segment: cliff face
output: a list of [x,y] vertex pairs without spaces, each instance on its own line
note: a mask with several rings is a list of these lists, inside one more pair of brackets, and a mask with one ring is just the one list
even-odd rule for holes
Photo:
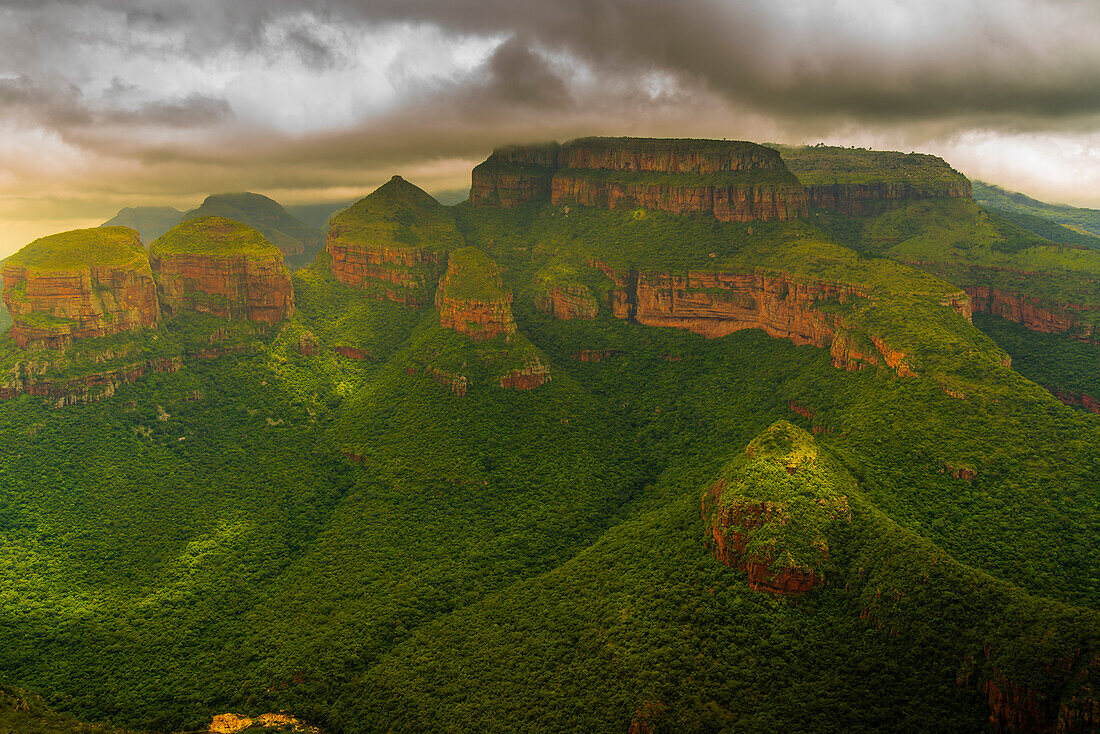
[[331,266],[333,274],[340,283],[358,288],[381,286],[381,292],[386,299],[412,307],[420,307],[429,304],[427,294],[430,290],[432,274],[437,272],[441,264],[440,255],[426,248],[400,249],[381,246],[373,246],[368,243],[356,244],[343,243],[330,232],[327,247],[332,259]]
[[149,255],[163,309],[169,316],[184,310],[213,314],[228,319],[244,319],[272,324],[278,323],[293,313],[294,306],[292,285],[280,251],[253,228],[235,221],[219,217],[204,217],[186,220],[152,243]]
[[1020,293],[1008,292],[984,286],[972,286],[965,289],[971,298],[973,312],[988,313],[1019,323],[1029,329],[1044,333],[1056,333],[1071,332],[1073,336],[1084,341],[1095,341],[1091,325],[1079,321],[1078,312],[1085,309],[1070,304],[1058,305],[1044,305],[1039,299]]
[[806,191],[786,168],[776,151],[749,143],[699,140],[665,140],[630,138],[588,138],[557,144],[499,149],[489,159],[473,170],[471,204],[510,208],[529,201],[547,201],[563,205],[580,205],[614,209],[639,207],[675,213],[709,214],[723,221],[785,220],[805,215],[807,208]]
[[913,200],[947,198],[972,198],[972,188],[970,182],[941,158],[925,154],[820,146],[777,146],[787,166],[807,189],[810,206],[839,212],[851,216],[879,214]]
[[453,214],[425,192],[395,175],[391,180],[331,220],[327,240],[327,250],[331,258],[331,269],[335,278],[343,284],[373,291],[380,297],[412,307],[422,307],[432,303],[432,295],[448,251],[462,247],[463,241],[455,226]]
[[[814,307],[822,301],[831,300],[842,304],[851,297],[866,297],[868,292],[856,285],[802,280],[782,275],[700,272],[683,274],[618,272],[600,263],[594,263],[616,284],[612,296],[612,311],[619,318],[630,319],[645,325],[684,328],[709,338],[724,336],[743,329],[760,328],[771,336],[830,349],[835,367],[851,370],[884,364],[902,375],[911,374],[904,353],[892,348],[881,338],[867,335],[849,327],[841,316]],[[969,300],[960,292],[959,297],[947,302],[969,319]]]
[[557,167],[559,146],[555,143],[541,145],[511,146],[495,150],[488,160],[473,169],[470,202],[475,205],[514,208],[529,201],[549,199],[553,174]]
[[2,268],[3,299],[13,319],[11,335],[21,349],[65,349],[75,339],[107,336],[124,331],[155,326],[159,313],[156,289],[141,241],[133,230],[120,227],[103,227],[92,230],[78,230],[37,240],[12,257]]
[[[1082,681],[1090,679],[1096,662],[1083,659],[1079,650],[1067,656],[1047,662],[1042,668],[1057,692],[1047,692],[1033,689],[1012,680],[994,668],[980,683],[979,688],[989,707],[991,728],[1000,734],[1083,734],[1100,730],[1100,702],[1087,684],[1080,686],[1075,694],[1066,690],[1073,680]],[[992,651],[986,647],[984,653],[987,659]]]
[[436,292],[436,305],[440,313],[440,323],[445,328],[453,330],[479,343],[502,335],[508,338],[516,332],[516,326],[511,310],[512,294],[504,289],[497,266],[488,256],[475,248],[465,248],[451,253],[446,271]]
[[161,302],[167,314],[171,315],[181,310],[209,313],[229,319],[245,319],[273,324],[278,323],[293,313],[294,306],[291,282],[280,254],[264,258],[253,258],[240,255],[224,257],[214,255],[177,253],[151,257],[151,261],[161,293]]
[[877,214],[915,199],[938,198],[971,198],[972,192],[968,181],[964,180],[933,188],[917,186],[906,182],[850,183],[813,184],[806,186],[811,207],[833,210],[851,216],[857,216]]
[[598,302],[588,287],[581,284],[570,284],[552,285],[548,284],[535,294],[534,305],[539,312],[550,314],[560,320],[583,319],[594,319],[598,312]]

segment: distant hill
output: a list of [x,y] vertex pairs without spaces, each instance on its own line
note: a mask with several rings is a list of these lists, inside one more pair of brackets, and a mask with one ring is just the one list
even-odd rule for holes
[[[996,210],[1018,225],[1063,244],[1082,244],[1089,247],[1100,248],[1100,216],[1100,210],[1050,204],[1033,199],[1021,193],[1008,191],[1000,187],[979,181],[973,181],[973,199],[987,208]],[[1035,219],[1047,220],[1079,236],[1077,241],[1068,241],[1068,235],[1060,230],[1053,230],[1046,224]],[[1041,232],[1035,227],[1046,228],[1049,232]],[[1081,240],[1082,236],[1089,239]]]
[[257,230],[281,250],[288,266],[293,269],[310,262],[320,249],[323,239],[321,231],[290,214],[279,204],[268,197],[254,193],[244,192],[208,196],[199,207],[184,214],[182,220],[206,216],[220,216],[249,225]]
[[180,221],[183,212],[171,207],[126,207],[119,211],[116,216],[99,226],[123,226],[137,230],[145,244],[159,237]]
[[287,212],[309,225],[324,232],[327,230],[329,219],[336,214],[348,208],[353,204],[355,200],[345,200],[343,201],[301,205],[291,205],[284,207]]

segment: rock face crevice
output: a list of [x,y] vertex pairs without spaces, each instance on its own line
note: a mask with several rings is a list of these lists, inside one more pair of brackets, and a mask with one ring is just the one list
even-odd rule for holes
[[776,151],[752,143],[696,140],[667,140],[628,138],[584,138],[565,143],[501,148],[473,171],[470,201],[475,205],[511,208],[530,201],[546,201],[561,205],[579,205],[615,209],[640,207],[673,213],[709,214],[720,220],[738,222],[784,220],[806,215],[807,199],[805,190],[788,170]]

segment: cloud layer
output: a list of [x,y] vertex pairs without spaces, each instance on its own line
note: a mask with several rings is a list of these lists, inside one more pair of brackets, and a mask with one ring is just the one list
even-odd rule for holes
[[20,246],[35,228],[105,219],[121,206],[140,203],[189,206],[213,191],[252,189],[294,202],[355,196],[397,171],[429,188],[456,188],[467,182],[469,167],[500,143],[595,134],[681,135],[866,145],[941,153],[968,173],[1049,198],[1099,206],[1100,4],[1086,0],[789,0],[554,0],[402,0],[293,2],[289,0],[7,0],[0,8],[0,256]]

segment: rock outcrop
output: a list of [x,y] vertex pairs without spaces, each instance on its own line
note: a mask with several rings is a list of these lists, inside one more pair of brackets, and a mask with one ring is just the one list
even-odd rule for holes
[[750,589],[778,596],[796,596],[805,594],[825,583],[822,566],[829,553],[828,535],[832,523],[851,519],[846,492],[852,481],[840,469],[820,456],[814,439],[810,434],[785,421],[778,421],[749,443],[744,454],[737,457],[724,467],[720,477],[705,490],[702,497],[702,511],[706,524],[707,539],[719,561],[746,573]]
[[938,198],[972,198],[972,186],[965,177],[940,158],[924,154],[819,146],[807,147],[777,146],[788,168],[806,188],[810,207],[832,210],[850,216],[879,214],[914,200]]
[[803,216],[807,210],[806,192],[775,151],[752,143],[727,141],[625,138],[584,138],[564,143],[499,149],[473,171],[470,202],[475,205],[513,207],[529,201],[547,201],[562,205],[580,205],[614,209],[639,207],[682,214],[709,214],[722,221],[786,220]]
[[[830,349],[835,367],[854,371],[869,366],[886,365],[902,376],[913,374],[904,353],[891,347],[883,338],[866,334],[846,323],[844,317],[832,310],[817,308],[825,300],[841,304],[854,297],[867,298],[870,293],[862,286],[759,273],[730,273],[695,271],[679,274],[617,271],[601,263],[595,263],[614,283],[611,308],[615,316],[645,325],[684,328],[709,338],[724,336],[745,329],[761,328],[770,336]],[[960,291],[956,296],[943,301],[969,320],[970,300]]]
[[534,297],[534,307],[540,312],[550,314],[560,320],[585,319],[594,319],[598,313],[599,305],[590,288],[582,284],[556,284],[546,283],[541,285]]
[[1036,297],[1017,292],[1010,292],[985,286],[970,286],[965,289],[971,298],[973,312],[992,314],[1020,324],[1033,331],[1044,333],[1068,333],[1083,341],[1095,341],[1092,325],[1081,321],[1080,317],[1087,308],[1073,304],[1054,304],[1046,303]]
[[551,374],[549,366],[536,357],[526,359],[523,368],[511,370],[500,377],[498,381],[499,387],[503,388],[521,390],[530,390],[542,385],[551,380]]
[[8,259],[2,268],[3,299],[14,321],[10,334],[21,349],[65,349],[76,339],[107,336],[121,332],[155,326],[159,315],[156,289],[143,244],[135,231],[124,227],[101,227],[61,233],[36,240]]
[[556,142],[523,146],[509,146],[496,149],[490,158],[473,169],[470,197],[471,204],[485,206],[496,206],[509,209],[530,201],[549,200],[552,177],[558,166],[558,155],[560,147]]
[[413,307],[429,306],[447,252],[463,247],[463,241],[455,226],[452,213],[426,193],[395,175],[391,180],[331,220],[327,241],[333,275],[341,283],[373,292],[376,296]]
[[0,399],[11,399],[24,394],[44,398],[52,403],[55,407],[94,402],[113,396],[120,385],[134,382],[148,374],[174,372],[182,367],[182,357],[172,357],[150,360],[136,360],[120,367],[86,373],[75,377],[64,378],[50,377],[51,363],[19,362],[0,380]]
[[292,284],[281,252],[255,229],[235,221],[219,217],[205,217],[183,221],[150,246],[150,258],[163,310],[170,316],[186,310],[212,314],[228,319],[244,319],[271,324],[278,323],[293,313],[294,305]]
[[482,342],[500,336],[509,337],[516,332],[516,326],[511,310],[512,297],[510,292],[504,289],[498,268],[490,257],[477,248],[469,247],[452,252],[448,258],[447,269],[437,290],[436,305],[439,310],[441,326],[464,335],[477,342]]

